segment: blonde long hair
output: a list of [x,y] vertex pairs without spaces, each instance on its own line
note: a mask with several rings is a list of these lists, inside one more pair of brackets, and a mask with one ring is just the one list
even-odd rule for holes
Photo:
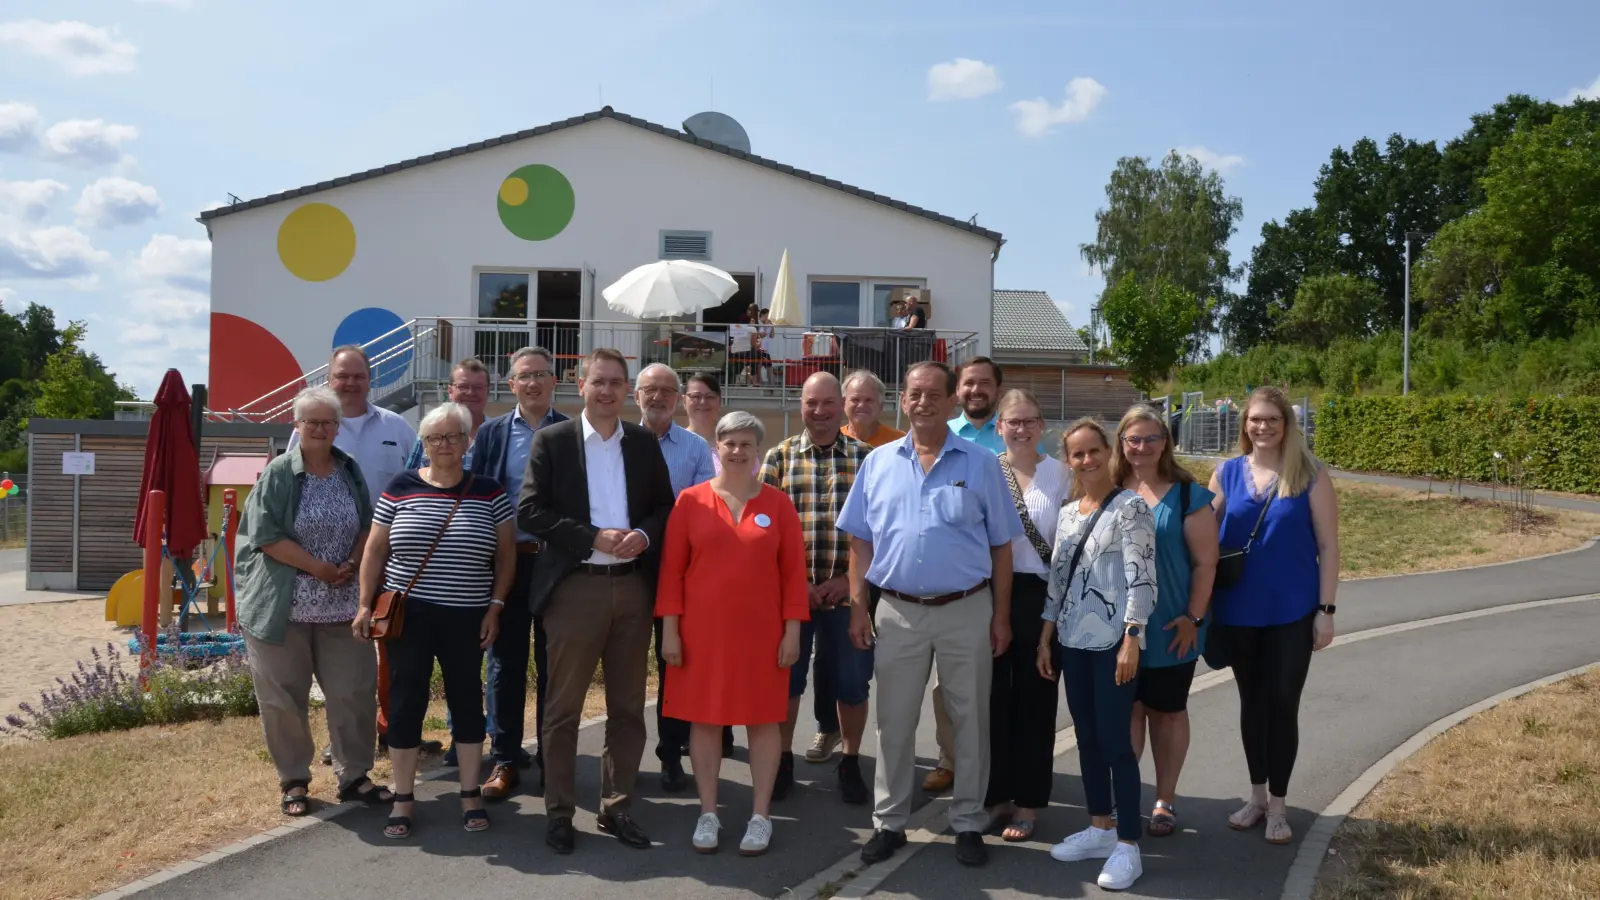
[[[1112,446],[1112,442],[1103,424],[1098,420],[1092,417],[1082,417],[1068,424],[1061,434],[1061,451],[1063,459],[1067,459],[1069,455],[1067,448],[1068,440],[1076,433],[1085,429],[1094,431],[1109,450]],[[1079,480],[1074,476],[1067,500],[1073,500],[1083,496],[1083,489]]]
[[1239,446],[1241,455],[1249,455],[1255,447],[1248,433],[1248,417],[1253,406],[1259,403],[1273,406],[1282,415],[1284,426],[1281,449],[1282,457],[1278,482],[1278,498],[1287,498],[1300,495],[1308,489],[1322,465],[1310,450],[1291,405],[1281,390],[1275,387],[1265,386],[1253,390],[1243,407],[1245,422],[1241,423]]
[[1114,482],[1121,487],[1133,473],[1133,465],[1126,455],[1123,440],[1129,428],[1140,422],[1151,422],[1159,426],[1163,440],[1161,452],[1157,462],[1157,474],[1163,479],[1175,484],[1195,481],[1194,476],[1175,461],[1172,436],[1167,421],[1159,412],[1149,405],[1141,403],[1130,408],[1121,419],[1112,449],[1113,453],[1111,473]]

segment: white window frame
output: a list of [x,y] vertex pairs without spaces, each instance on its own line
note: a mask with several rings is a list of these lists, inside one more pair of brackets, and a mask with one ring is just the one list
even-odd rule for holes
[[812,285],[819,282],[828,283],[854,283],[858,289],[857,323],[853,326],[814,326],[819,327],[878,327],[873,324],[874,311],[872,306],[875,287],[912,288],[922,291],[927,290],[927,279],[922,277],[870,276],[838,276],[814,275],[808,277],[805,288],[806,318],[807,328],[816,325],[811,308],[812,296]]

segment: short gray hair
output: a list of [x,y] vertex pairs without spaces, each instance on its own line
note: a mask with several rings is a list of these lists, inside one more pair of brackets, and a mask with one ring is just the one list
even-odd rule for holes
[[884,398],[886,391],[886,386],[876,374],[866,369],[858,369],[848,374],[843,381],[843,390],[848,391],[852,383],[864,380],[874,387],[880,400]]
[[647,374],[659,370],[669,373],[673,378],[677,389],[681,394],[683,387],[681,378],[675,370],[669,366],[663,363],[653,363],[644,367],[637,375],[634,380],[636,385],[644,379]]
[[424,416],[418,426],[418,435],[423,434],[433,427],[442,424],[447,424],[453,420],[459,429],[460,434],[467,435],[471,433],[472,418],[469,410],[463,405],[452,402],[445,402],[436,407]]
[[304,389],[297,394],[293,401],[292,408],[293,416],[295,421],[304,421],[304,417],[312,407],[321,406],[325,407],[334,414],[336,418],[342,415],[340,402],[336,394],[329,388],[325,386],[312,386]]
[[763,444],[765,440],[765,429],[760,419],[747,411],[739,410],[725,414],[719,421],[716,427],[714,437],[719,442],[728,435],[742,431],[754,431],[758,445]]
[[519,361],[530,356],[542,358],[553,371],[555,364],[553,354],[545,348],[536,346],[526,346],[514,351],[507,362],[508,370],[512,370]]

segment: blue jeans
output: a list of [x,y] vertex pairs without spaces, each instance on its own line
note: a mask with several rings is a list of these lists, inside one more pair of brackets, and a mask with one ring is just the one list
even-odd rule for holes
[[1131,714],[1136,695],[1137,677],[1119,686],[1115,682],[1118,647],[1095,651],[1066,648],[1057,643],[1054,649],[1055,661],[1065,687],[1066,699],[1074,725],[1087,811],[1092,816],[1108,816],[1112,814],[1114,789],[1118,839],[1126,841],[1138,841],[1142,830],[1141,779],[1138,759],[1134,754],[1131,737]]
[[[874,661],[872,650],[862,651],[853,646],[849,637],[850,609],[847,605],[828,610],[812,610],[812,618],[801,625],[799,657],[790,670],[790,697],[798,697],[804,694],[814,648],[818,677],[818,694],[829,691],[831,699],[848,706],[862,705],[868,701]],[[819,731],[838,731],[837,713],[835,709],[831,723],[823,721],[819,711]]]
[[542,764],[542,729],[546,699],[545,680],[547,669],[545,633],[541,623],[532,617],[528,604],[535,555],[518,554],[514,582],[501,616],[499,634],[488,653],[486,690],[487,728],[491,743],[491,752],[494,763],[515,764],[522,749],[531,630],[536,680],[536,735],[540,740],[536,756]]

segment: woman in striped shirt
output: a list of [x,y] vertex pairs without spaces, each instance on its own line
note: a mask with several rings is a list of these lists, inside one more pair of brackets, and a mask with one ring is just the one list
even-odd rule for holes
[[458,758],[464,826],[470,832],[488,828],[478,780],[485,729],[481,677],[483,653],[498,635],[499,617],[514,576],[515,546],[512,505],[504,489],[492,479],[466,474],[461,466],[471,428],[470,412],[457,403],[444,403],[424,417],[419,431],[431,465],[396,476],[377,502],[361,573],[361,608],[353,625],[359,635],[368,636],[373,603],[381,591],[404,591],[407,597],[403,633],[387,642],[391,677],[389,745],[395,780],[395,807],[383,833],[393,839],[409,838],[418,753],[435,658],[441,670]]

